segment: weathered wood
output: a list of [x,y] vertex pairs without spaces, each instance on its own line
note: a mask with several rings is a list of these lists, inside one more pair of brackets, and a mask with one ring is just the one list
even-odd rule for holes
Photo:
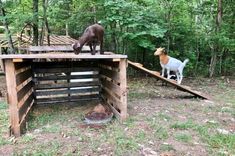
[[34,71],[36,73],[60,73],[75,72],[82,72],[87,71],[85,72],[89,71],[87,72],[92,71],[97,73],[95,74],[99,74],[96,72],[100,69],[93,67],[74,67],[68,68],[70,67],[53,68],[49,67],[51,68],[35,68]]
[[97,74],[95,75],[70,75],[72,76],[68,75],[61,75],[63,76],[54,75],[37,77],[34,78],[34,82],[43,81],[48,81],[53,80],[53,81],[57,80],[61,80],[76,79],[85,79],[94,78],[94,79],[99,77],[99,75]]
[[24,102],[23,105],[22,104],[20,108],[19,106],[19,116],[20,122],[21,122],[24,116],[28,113],[28,109],[32,108],[31,107],[33,101],[34,102],[33,94],[32,94],[29,96],[28,97]]
[[116,83],[120,83],[120,76],[119,72],[107,70],[101,69],[100,71],[100,75],[103,75],[112,79],[112,80],[118,82]]
[[98,81],[89,81],[91,82],[87,81],[89,82],[74,82],[66,83],[68,82],[63,83],[59,83],[47,84],[37,84],[35,87],[35,89],[39,90],[40,89],[53,89],[66,88],[71,87],[69,88],[76,87],[85,87],[96,86],[100,86],[100,82]]
[[102,64],[99,64],[99,67],[103,69],[108,70],[119,72],[121,70],[117,67],[114,67]]
[[30,77],[24,81],[19,85],[18,85],[16,89],[17,91],[18,92],[29,83],[31,83],[32,79],[32,77]]
[[16,86],[17,88],[16,80],[15,67],[13,61],[9,59],[5,60],[4,59],[4,63],[6,71],[6,80],[7,88],[8,98],[9,108],[10,118],[11,128],[12,134],[16,136],[16,137],[20,136],[21,132],[20,134],[19,119],[19,111],[17,105],[18,104],[17,95]]
[[101,78],[101,82],[102,86],[109,89],[110,90],[119,98],[122,96],[122,91],[120,87],[121,86],[119,86],[116,84],[104,78]]
[[22,89],[17,92],[17,98],[19,102],[29,91],[33,89],[32,86],[33,88],[33,84],[31,80],[30,83],[26,84]]
[[184,86],[178,84],[173,81],[163,77],[156,72],[149,70],[139,65],[138,65],[135,63],[128,60],[128,64],[135,69],[139,70],[148,74],[154,77],[155,78],[159,79],[173,86],[182,91],[184,91],[194,95],[194,96],[199,97],[203,99],[211,99],[207,96],[203,95],[200,93],[196,91],[194,91]]
[[23,72],[31,69],[31,66],[25,66],[27,67],[23,67],[17,70],[16,69],[16,74],[19,74]]
[[46,103],[58,103],[69,102],[67,101],[72,102],[84,100],[94,100],[99,99],[99,94],[91,94],[89,95],[85,95],[73,96],[67,97],[69,96],[61,97],[52,97],[54,98],[49,97],[45,98],[45,97],[43,98],[39,98],[35,101],[37,101],[37,104]]
[[0,59],[11,59],[18,58],[34,60],[35,59],[108,59],[123,58],[127,58],[127,55],[113,54],[109,55],[104,52],[104,55],[96,54],[97,55],[92,55],[89,53],[81,53],[78,55],[77,55],[73,53],[55,53],[37,54],[16,54],[4,55],[0,55]]
[[120,106],[119,104],[119,108],[121,111],[121,119],[124,120],[127,118],[127,79],[126,75],[127,61],[126,59],[121,59],[119,64],[120,72],[120,86],[122,93],[121,99],[120,99],[122,104]]
[[18,108],[22,107],[27,99],[34,93],[34,91],[32,87],[21,99],[18,103]]
[[95,87],[91,88],[84,88],[78,89],[64,90],[60,89],[62,90],[39,90],[38,92],[38,89],[35,93],[36,96],[45,96],[58,95],[69,94],[84,93],[88,93],[99,92],[100,90],[100,88],[98,87],[95,88]]
[[32,76],[32,72],[31,69],[27,69],[29,70],[26,70],[16,75],[16,81],[17,85],[19,85],[26,80]]
[[120,99],[119,99],[114,95],[113,94],[110,90],[104,87],[103,87],[101,92],[101,96],[105,97],[110,103],[118,107],[118,106],[122,105],[122,103]]
[[21,70],[23,68],[31,67],[31,61],[27,61],[25,62],[15,62],[14,65],[15,63],[15,68],[17,72],[18,73],[19,73],[18,70]]
[[114,62],[106,60],[101,60],[100,59],[99,64],[109,66],[113,68],[119,68],[119,62]]
[[19,125],[21,134],[25,132],[26,128],[26,122],[29,115],[29,113],[31,109],[34,104],[34,99],[29,105],[25,111],[26,112],[22,115],[21,120]]

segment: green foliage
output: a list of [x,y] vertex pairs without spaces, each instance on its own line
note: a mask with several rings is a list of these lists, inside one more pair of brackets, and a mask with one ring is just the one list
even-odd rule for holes
[[[161,46],[166,48],[171,56],[174,56],[182,60],[189,57],[190,61],[186,69],[185,75],[207,75],[211,72],[209,68],[213,65],[211,61],[213,56],[216,58],[214,67],[216,75],[232,75],[235,68],[234,60],[235,58],[235,28],[234,19],[235,15],[234,11],[235,5],[235,1],[222,1],[222,21],[219,26],[216,22],[218,11],[218,1],[214,0],[199,1],[195,0],[191,1],[185,0],[180,0],[176,1],[172,0],[118,0],[114,1],[106,0],[89,0],[85,1],[79,0],[74,1],[70,0],[49,0],[48,3],[47,15],[50,28],[53,34],[65,35],[67,24],[69,31],[69,35],[75,38],[79,37],[87,26],[100,21],[105,28],[105,50],[128,55],[130,60],[138,61],[148,67],[156,69],[160,69],[159,61],[153,55],[155,48]],[[23,27],[26,23],[31,23],[34,21],[32,7],[32,1],[28,0],[14,1],[4,1],[2,6],[6,9],[7,17],[0,16],[0,20],[7,18],[12,29],[12,33],[20,32]],[[39,0],[39,29],[43,22],[43,13],[42,2]]]

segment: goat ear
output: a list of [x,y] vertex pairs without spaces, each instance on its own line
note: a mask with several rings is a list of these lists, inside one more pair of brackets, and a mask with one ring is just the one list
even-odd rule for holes
[[167,52],[164,47],[162,50],[164,54],[167,54]]

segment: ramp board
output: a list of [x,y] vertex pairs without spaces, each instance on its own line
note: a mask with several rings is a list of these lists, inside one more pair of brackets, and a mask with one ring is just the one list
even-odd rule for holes
[[128,60],[128,64],[135,69],[138,70],[142,71],[154,77],[155,78],[159,79],[173,86],[182,91],[184,91],[194,95],[194,96],[204,99],[208,99],[210,98],[196,91],[194,91],[190,89],[186,86],[180,85],[171,80],[168,79],[161,76],[159,72],[149,70],[145,68],[144,68],[142,64],[133,62]]

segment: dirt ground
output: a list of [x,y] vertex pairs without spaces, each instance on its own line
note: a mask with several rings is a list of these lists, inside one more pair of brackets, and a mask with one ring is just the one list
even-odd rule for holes
[[6,95],[4,77],[0,77],[0,90],[3,96],[0,99],[0,130],[1,134],[0,141],[0,155],[99,155],[106,156],[115,155],[131,155],[158,156],[156,155],[173,156],[183,155],[192,156],[219,155],[226,155],[230,156],[235,155],[235,78],[229,77],[222,77],[214,79],[200,78],[187,78],[183,80],[183,84],[188,86],[195,90],[210,96],[211,100],[203,100],[193,97],[191,94],[180,91],[170,86],[162,86],[161,82],[149,77],[137,78],[129,78],[128,83],[128,109],[129,117],[125,122],[121,123],[114,118],[112,122],[105,126],[91,127],[84,126],[83,120],[84,114],[95,106],[98,102],[83,102],[73,105],[64,104],[60,105],[38,106],[30,113],[30,117],[27,126],[27,132],[21,138],[8,137],[8,128],[9,122],[7,105],[4,95]]

